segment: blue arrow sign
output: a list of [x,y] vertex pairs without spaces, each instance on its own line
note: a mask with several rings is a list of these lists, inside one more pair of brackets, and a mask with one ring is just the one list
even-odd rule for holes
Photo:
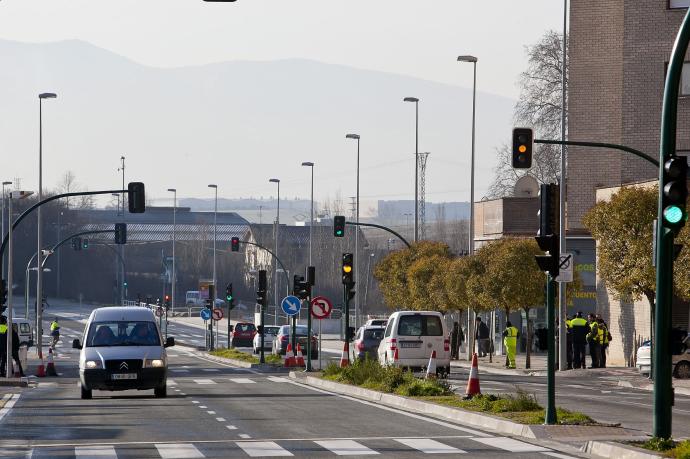
[[301,307],[301,303],[300,299],[294,296],[288,296],[283,299],[281,303],[281,307],[285,314],[289,316],[295,315],[299,312]]
[[201,318],[205,321],[207,321],[211,319],[212,313],[210,309],[206,308],[202,309],[201,308],[200,314]]

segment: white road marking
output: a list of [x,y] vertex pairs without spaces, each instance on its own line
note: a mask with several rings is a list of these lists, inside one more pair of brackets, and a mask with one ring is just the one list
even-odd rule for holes
[[527,443],[506,437],[494,437],[492,438],[474,438],[472,440],[497,448],[512,452],[535,452],[550,451],[550,449]]
[[252,384],[256,382],[248,378],[229,378],[230,381],[233,382],[240,384]]
[[315,443],[337,455],[378,455],[379,453],[353,440],[328,440],[326,441],[315,441]]
[[216,420],[219,422],[225,422],[226,420],[226,419],[221,417],[217,417]]
[[201,409],[207,409],[207,406],[203,405],[202,405],[197,406]]
[[280,383],[289,382],[289,379],[282,377],[269,376],[268,378],[267,376],[267,380]]
[[83,447],[75,447],[75,457],[79,459],[117,459],[117,455],[113,446],[85,446]]
[[171,369],[171,372],[180,373],[187,373],[190,371],[186,369]]
[[193,444],[155,444],[159,454],[162,459],[182,459],[203,458],[205,457]]
[[467,452],[454,447],[446,445],[433,439],[421,438],[415,439],[394,439],[398,442],[427,454],[452,454],[465,453]]
[[192,400],[192,403],[194,404],[198,404],[201,402],[194,400]]
[[210,379],[194,379],[193,381],[198,384],[203,385],[211,385],[216,384],[216,382]]
[[214,411],[210,410],[206,412],[210,415],[214,415],[217,413]]
[[214,368],[208,368],[206,369],[202,369],[202,371],[209,372],[217,372],[221,370]]
[[250,457],[264,457],[287,456],[292,456],[294,455],[274,442],[236,442],[237,445],[247,453]]
[[575,457],[555,452],[542,452],[541,454],[548,456],[553,457],[560,459],[575,459]]
[[16,404],[20,397],[20,394],[14,394],[10,397],[12,398],[6,402],[2,409],[0,409],[0,420],[2,420],[13,407]]
[[226,428],[230,430],[236,430],[237,428],[236,426],[232,425],[227,425]]
[[238,436],[244,439],[248,439],[252,437],[251,436],[247,434],[239,434]]
[[188,395],[186,393],[182,392],[180,392],[180,395],[184,396]]
[[167,385],[170,386],[177,386],[177,382],[173,379],[172,378],[168,378],[167,381]]

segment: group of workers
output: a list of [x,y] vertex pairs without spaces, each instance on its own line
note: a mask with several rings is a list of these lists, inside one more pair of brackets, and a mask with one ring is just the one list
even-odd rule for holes
[[[9,328],[7,324],[7,317],[3,316],[0,316],[0,377],[6,377],[7,357],[7,335]],[[12,350],[11,355],[18,368],[20,376],[24,377],[25,376],[19,357],[20,338],[19,337],[17,328],[17,324],[12,324]]]

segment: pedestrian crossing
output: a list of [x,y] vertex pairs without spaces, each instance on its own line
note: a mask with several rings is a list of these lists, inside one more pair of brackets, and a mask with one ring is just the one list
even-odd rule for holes
[[177,374],[174,379],[168,378],[168,386],[177,386],[184,383],[192,383],[198,385],[208,385],[229,384],[246,385],[259,383],[265,381],[269,381],[275,383],[286,383],[290,382],[289,378],[276,376],[250,378],[244,377],[205,378],[197,378],[183,375],[186,373],[190,373],[190,369],[176,369],[174,368],[169,371]]
[[140,458],[181,459],[235,457],[323,457],[350,456],[418,457],[425,454],[464,455],[468,457],[483,456],[490,457],[515,457],[515,455],[527,454],[521,457],[557,457],[566,459],[573,457],[563,453],[558,453],[545,447],[506,437],[447,436],[430,438],[405,437],[401,438],[389,437],[308,439],[277,439],[199,442],[195,443],[143,443],[139,442],[110,445],[105,444],[74,446],[36,447],[31,453],[31,458],[82,459],[111,459]]

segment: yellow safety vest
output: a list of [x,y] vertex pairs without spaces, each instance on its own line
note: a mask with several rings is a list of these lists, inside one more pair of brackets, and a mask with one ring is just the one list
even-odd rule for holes
[[50,330],[53,331],[60,328],[58,323],[56,322],[52,322],[50,326]]
[[579,317],[576,317],[570,321],[571,325],[571,327],[574,326],[585,326],[587,325],[587,321],[583,318]]
[[7,330],[8,330],[8,326],[4,324],[0,324],[0,334],[6,334]]
[[516,346],[517,341],[516,339],[518,334],[518,330],[516,327],[512,326],[506,328],[506,335],[504,338],[504,344],[507,346]]
[[565,322],[566,328],[570,329],[572,328],[571,319],[567,319]]
[[607,340],[607,336],[605,332],[605,328],[603,324],[597,324],[597,340],[600,344],[604,344],[608,342]]

